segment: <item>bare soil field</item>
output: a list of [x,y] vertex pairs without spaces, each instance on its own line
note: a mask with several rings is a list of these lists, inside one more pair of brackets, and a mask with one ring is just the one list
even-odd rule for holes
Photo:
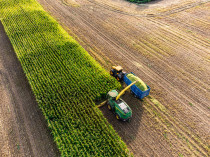
[[27,80],[20,64],[13,49],[1,23],[0,24],[0,157],[12,157],[10,156],[18,157],[53,157],[60,156],[56,145],[53,140],[44,117],[39,108],[34,97],[29,84]]
[[114,115],[108,111],[106,107],[101,107],[104,114],[128,146],[135,156],[210,156],[209,148],[210,140],[209,133],[210,122],[209,124],[210,80],[210,39],[210,18],[210,4],[208,0],[185,0],[187,1],[176,0],[172,2],[169,0],[158,0],[148,4],[137,5],[121,0],[38,0],[43,7],[47,11],[58,20],[65,29],[97,60],[109,71],[111,65],[122,65],[127,72],[132,71],[145,81],[152,89],[149,97],[141,101],[129,96],[129,92],[126,94],[125,99],[133,110],[133,118],[131,123],[122,123],[115,120]]
[[[132,71],[151,87],[151,94],[142,101],[135,99],[128,91],[123,97],[133,110],[133,120],[129,123],[124,123],[116,120],[113,114],[104,105],[101,109],[105,116],[126,143],[135,156],[210,156],[210,111],[210,39],[210,4],[209,0],[187,0],[183,1],[179,0],[157,0],[148,4],[137,5],[121,0],[38,0],[45,10],[58,20],[63,27],[97,60],[109,71],[111,65],[122,65],[127,72]],[[37,105],[20,65],[1,25],[0,26],[0,71],[0,103],[2,104],[0,110],[0,139],[0,153],[6,156],[58,156],[59,154],[53,141],[43,116]]]

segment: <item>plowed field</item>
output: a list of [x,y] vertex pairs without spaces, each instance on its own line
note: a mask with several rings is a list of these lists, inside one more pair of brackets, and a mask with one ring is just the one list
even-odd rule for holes
[[[209,147],[210,143],[210,117],[210,67],[210,4],[209,0],[176,0],[172,2],[171,0],[159,0],[148,4],[138,5],[120,0],[115,1],[105,0],[38,0],[43,7],[47,11],[58,20],[63,27],[98,61],[108,70],[113,65],[119,64],[128,72],[132,71],[151,87],[151,91],[150,96],[141,101],[135,98],[128,92],[123,97],[133,110],[133,120],[129,123],[125,123],[117,121],[114,116],[105,106],[101,108],[105,116],[125,142],[135,156],[210,156],[210,151]],[[12,125],[18,125],[10,121],[15,117],[8,117],[10,113],[6,106],[1,105],[0,113],[5,113],[0,119],[0,136],[6,142],[0,143],[0,151],[9,156],[40,156],[51,156],[51,153],[58,155],[50,135],[43,118],[39,118],[39,122],[46,133],[42,136],[36,133],[41,131],[27,125],[33,122],[32,118],[26,121],[28,115],[17,118],[18,123],[20,127],[15,130],[10,135],[10,128],[6,125],[8,120]],[[1,97],[1,104],[7,101],[9,105],[18,103],[9,103],[10,99],[6,100],[11,93],[8,89],[7,82],[0,84],[2,93],[8,96]],[[23,109],[27,106],[27,102],[23,103],[24,98],[21,104],[24,104],[24,108],[17,112],[13,111],[11,115],[21,115],[28,111]],[[40,140],[49,142],[51,152],[46,151],[48,148],[46,144],[39,145]],[[2,67],[9,66],[9,62],[6,62],[1,59]],[[10,144],[13,138],[20,142]],[[27,95],[31,92],[27,84]],[[40,112],[36,108],[37,115],[41,116]],[[1,40],[2,45],[7,41]],[[29,100],[35,102],[33,97]],[[17,84],[13,87],[21,86]],[[14,93],[19,93],[16,89]],[[22,74],[20,78],[25,77]],[[23,117],[26,122],[24,124]]]
[[209,13],[210,4],[207,0],[199,1],[188,0],[183,2],[178,0],[171,2],[169,0],[157,1],[145,5],[139,5],[131,4],[125,1],[97,0],[39,0],[43,7],[53,15],[80,43],[90,53],[108,70],[112,65],[121,64],[127,72],[132,71],[145,81],[152,88],[151,95],[142,102],[132,97],[126,95],[125,99],[131,106],[134,111],[133,118],[131,123],[122,123],[115,120],[113,115],[107,111],[106,107],[101,108],[105,115],[113,125],[116,130],[136,156],[208,156],[209,150],[209,107],[210,97],[209,93],[210,85],[210,65],[209,61],[210,33],[209,29],[210,25]]

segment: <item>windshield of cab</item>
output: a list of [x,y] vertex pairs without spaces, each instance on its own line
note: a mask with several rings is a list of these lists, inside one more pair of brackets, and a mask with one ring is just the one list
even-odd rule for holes
[[119,106],[123,111],[125,114],[129,112],[129,109],[126,104],[122,101],[120,101],[118,105],[119,105]]

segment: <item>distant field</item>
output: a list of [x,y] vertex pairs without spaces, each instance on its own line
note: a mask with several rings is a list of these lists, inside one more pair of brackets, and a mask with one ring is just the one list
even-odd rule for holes
[[4,27],[25,73],[39,105],[47,121],[62,156],[130,156],[128,149],[124,143],[112,127],[107,121],[99,109],[95,107],[94,101],[100,99],[111,89],[116,88],[120,89],[120,84],[105,71],[79,44],[65,32],[59,24],[50,16],[49,16],[35,0],[5,0],[0,2],[0,13]]
[[127,1],[138,3],[146,3],[151,1],[153,0],[129,0]]

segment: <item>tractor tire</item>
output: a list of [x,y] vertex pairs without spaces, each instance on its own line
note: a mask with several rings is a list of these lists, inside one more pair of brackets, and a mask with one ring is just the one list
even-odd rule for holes
[[121,81],[119,77],[117,75],[116,79],[120,82]]
[[112,77],[113,75],[113,71],[111,69],[110,74]]
[[112,111],[112,108],[109,103],[107,106],[110,111]]

